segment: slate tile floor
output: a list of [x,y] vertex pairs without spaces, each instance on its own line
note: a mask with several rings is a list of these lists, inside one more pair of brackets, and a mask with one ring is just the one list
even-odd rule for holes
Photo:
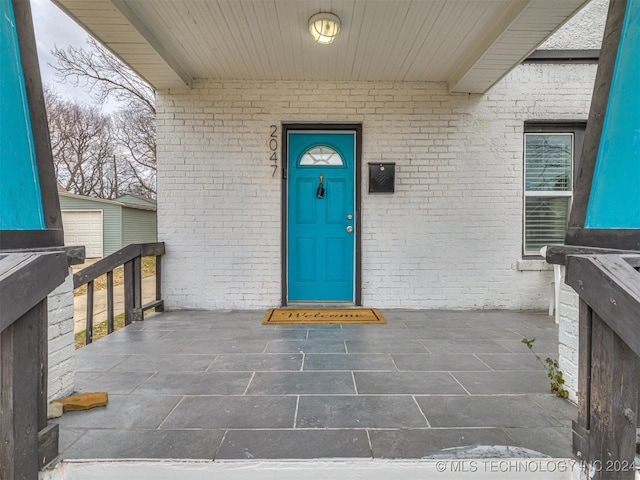
[[436,455],[443,449],[482,445],[506,445],[524,447],[552,457],[571,457],[571,421],[577,414],[571,403],[548,394],[548,378],[519,339],[535,337],[540,356],[557,356],[557,328],[552,318],[543,314],[502,311],[465,312],[392,310],[384,312],[388,325],[337,325],[261,326],[262,311],[178,311],[154,315],[76,352],[76,390],[109,392],[109,406],[82,412],[67,413],[60,420],[62,457],[80,459],[111,458],[253,459],[367,458],[412,459]]

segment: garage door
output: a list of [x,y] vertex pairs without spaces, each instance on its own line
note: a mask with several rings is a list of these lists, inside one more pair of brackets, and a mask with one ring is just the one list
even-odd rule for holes
[[102,211],[62,211],[65,245],[72,246],[84,245],[86,249],[86,258],[99,258],[103,257],[103,230]]

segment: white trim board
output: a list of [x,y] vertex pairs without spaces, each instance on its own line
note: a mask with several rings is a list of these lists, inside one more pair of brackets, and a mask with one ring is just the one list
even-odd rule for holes
[[139,480],[152,478],[156,480],[209,480],[214,477],[229,480],[350,480],[354,478],[366,478],[370,480],[387,480],[392,477],[407,480],[442,479],[460,479],[462,474],[467,480],[581,480],[582,465],[573,459],[530,458],[504,459],[479,458],[475,459],[452,459],[401,461],[385,460],[348,460],[274,461],[191,461],[155,460],[117,461],[65,460],[52,469],[42,472],[39,480],[111,480],[115,478],[125,478],[129,480]]

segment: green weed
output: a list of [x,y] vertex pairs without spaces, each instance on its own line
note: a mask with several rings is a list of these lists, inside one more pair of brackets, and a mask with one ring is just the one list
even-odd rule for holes
[[530,339],[525,338],[520,341],[526,345],[546,372],[548,377],[550,380],[550,389],[551,393],[555,393],[557,397],[568,398],[569,392],[564,387],[565,381],[563,377],[563,372],[561,371],[557,360],[548,357],[543,361],[540,356],[533,351],[533,345],[535,341],[535,337]]

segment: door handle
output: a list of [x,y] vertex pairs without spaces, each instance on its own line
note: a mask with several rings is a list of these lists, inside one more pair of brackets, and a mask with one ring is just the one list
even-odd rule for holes
[[324,198],[324,193],[325,191],[323,183],[324,181],[324,177],[322,173],[320,173],[319,180],[319,185],[317,189],[316,196],[316,197],[320,199]]
[[346,229],[347,233],[352,233],[353,231],[353,227],[351,226],[347,226]]

